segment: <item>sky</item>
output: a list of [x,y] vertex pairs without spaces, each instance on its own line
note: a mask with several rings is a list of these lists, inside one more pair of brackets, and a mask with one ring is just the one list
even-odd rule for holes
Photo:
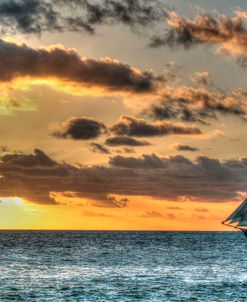
[[221,223],[239,204],[247,196],[247,156],[246,152],[247,106],[246,68],[247,64],[247,5],[245,0],[204,1],[200,0],[159,0],[155,1],[135,0],[52,0],[0,0],[0,157],[0,229],[131,230],[228,230]]

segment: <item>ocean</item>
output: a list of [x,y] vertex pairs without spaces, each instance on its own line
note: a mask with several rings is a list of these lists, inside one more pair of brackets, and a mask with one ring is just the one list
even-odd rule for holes
[[150,232],[56,231],[0,231],[0,301],[104,301],[179,301],[206,301],[210,302],[229,301],[234,302],[247,301],[247,238],[240,232]]

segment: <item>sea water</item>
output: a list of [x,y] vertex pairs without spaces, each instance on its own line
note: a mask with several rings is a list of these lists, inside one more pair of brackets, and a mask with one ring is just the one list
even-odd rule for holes
[[247,301],[247,238],[240,232],[95,232],[73,231],[0,231],[0,301],[145,301],[207,301],[212,302],[217,301]]

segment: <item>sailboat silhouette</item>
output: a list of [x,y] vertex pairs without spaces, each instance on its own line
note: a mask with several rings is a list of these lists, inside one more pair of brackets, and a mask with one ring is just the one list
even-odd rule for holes
[[247,229],[243,227],[247,227],[247,197],[240,205],[237,209],[234,210],[234,211],[228,218],[223,221],[222,220],[222,224],[226,225],[233,228],[241,230],[247,238]]

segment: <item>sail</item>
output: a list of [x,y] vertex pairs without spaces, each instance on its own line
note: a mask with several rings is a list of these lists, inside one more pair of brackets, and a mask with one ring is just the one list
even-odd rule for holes
[[246,209],[244,214],[242,216],[237,225],[242,227],[243,226],[247,226],[247,209]]
[[247,226],[247,214],[246,217],[238,223],[238,226]]
[[246,224],[247,227],[247,197],[236,210],[223,222],[234,223],[238,223],[239,226],[244,226]]

